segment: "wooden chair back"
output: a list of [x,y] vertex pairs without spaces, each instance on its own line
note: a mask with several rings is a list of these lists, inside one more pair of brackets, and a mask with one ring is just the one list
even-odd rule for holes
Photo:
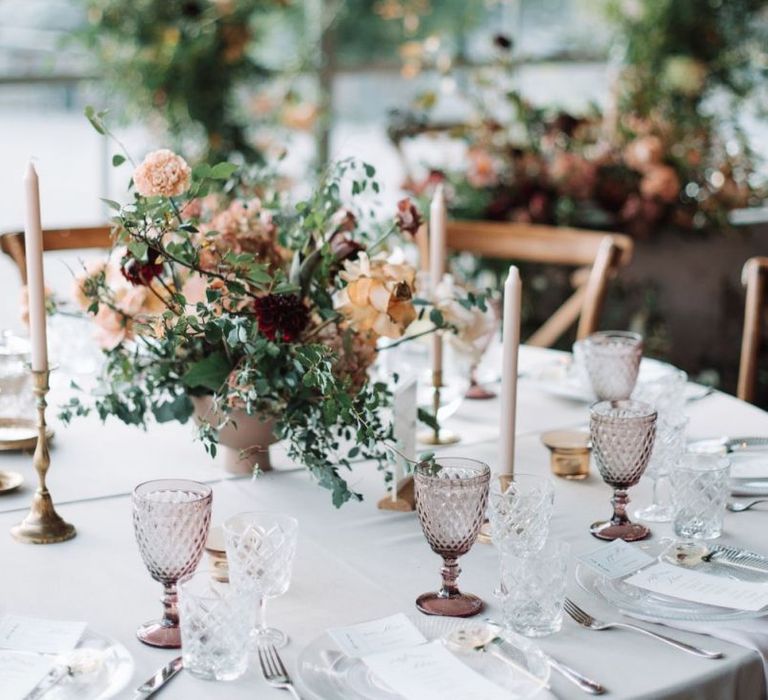
[[742,282],[746,287],[745,309],[737,392],[737,396],[741,399],[751,402],[755,400],[757,385],[757,363],[760,344],[760,332],[765,291],[766,272],[768,272],[768,257],[753,257],[746,262],[742,271]]
[[[626,235],[569,228],[516,223],[481,221],[450,221],[447,226],[447,247],[454,252],[466,251],[477,255],[503,259],[569,266],[578,268],[570,278],[575,291],[526,342],[532,346],[550,347],[578,320],[577,339],[582,339],[597,330],[608,283],[624,267],[632,260],[633,240]],[[428,242],[425,226],[416,237],[423,265],[428,259]]]
[[[46,230],[43,234],[44,251],[85,249],[92,248],[108,248],[112,246],[111,230],[109,226],[90,227]],[[11,258],[17,266],[23,285],[27,283],[24,234],[19,232],[0,234],[0,250]]]

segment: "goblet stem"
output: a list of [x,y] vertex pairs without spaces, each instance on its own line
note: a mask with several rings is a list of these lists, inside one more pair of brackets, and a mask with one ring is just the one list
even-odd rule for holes
[[438,594],[439,598],[448,598],[454,596],[459,595],[459,590],[456,582],[461,571],[457,558],[451,558],[443,557],[443,566],[441,570],[442,578],[442,586]]
[[173,628],[178,627],[179,623],[177,604],[178,599],[176,581],[169,583],[164,583],[164,592],[162,600],[164,610],[161,625],[164,627]]
[[267,601],[267,596],[262,596],[259,601],[258,616],[258,621],[257,626],[259,633],[264,634],[266,633],[268,628],[267,625],[266,613]]
[[659,498],[659,488],[660,476],[652,477],[652,503],[655,507],[661,505]]
[[614,508],[614,512],[611,521],[614,525],[624,525],[630,522],[630,521],[626,513],[626,507],[630,500],[626,490],[618,489],[614,489],[614,493],[611,501]]

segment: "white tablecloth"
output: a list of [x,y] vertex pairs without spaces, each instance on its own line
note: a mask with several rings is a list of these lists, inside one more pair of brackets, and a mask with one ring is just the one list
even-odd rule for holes
[[[160,589],[143,567],[134,541],[129,490],[142,479],[181,475],[213,482],[215,524],[235,512],[260,509],[293,513],[300,521],[300,541],[291,589],[284,597],[269,602],[269,620],[291,636],[283,657],[292,669],[301,649],[330,626],[355,623],[400,611],[413,612],[416,595],[438,587],[440,561],[423,539],[416,515],[381,511],[374,505],[385,489],[379,473],[368,463],[359,463],[349,480],[366,496],[363,504],[349,504],[337,511],[331,506],[329,493],[316,486],[302,470],[276,471],[257,479],[222,479],[198,444],[191,444],[189,428],[165,425],[146,433],[113,425],[97,428],[86,421],[67,430],[59,427],[49,480],[62,515],[78,527],[77,539],[52,546],[28,546],[0,536],[0,610],[54,618],[87,620],[93,628],[126,644],[137,664],[132,689],[178,652],[156,650],[140,644],[133,635],[137,624],[160,614]],[[544,650],[605,684],[614,698],[756,699],[764,695],[762,663],[753,651],[708,637],[676,630],[669,633],[683,640],[726,653],[724,661],[710,661],[693,657],[626,631],[589,632],[566,620],[562,632],[539,641]],[[517,470],[546,473],[550,459],[537,434],[546,429],[585,424],[587,406],[547,396],[526,380],[520,380]],[[557,480],[553,534],[570,542],[575,554],[596,547],[587,530],[590,521],[610,514],[610,491],[595,474],[582,483]],[[731,434],[768,435],[768,413],[718,393],[689,406],[692,436]],[[449,452],[496,462],[497,402],[466,402],[450,426],[467,439]],[[267,687],[254,666],[243,679],[230,683],[209,683],[182,674],[162,692],[167,700],[282,698],[285,694]],[[487,616],[500,617],[492,594],[497,574],[496,554],[490,546],[478,545],[462,560],[461,587],[481,596],[488,604]],[[764,551],[768,512],[726,514],[724,540]],[[6,532],[19,519],[31,493],[27,491],[0,500],[0,528]],[[568,593],[602,618],[619,617],[605,603],[584,593],[573,580]],[[552,689],[557,698],[584,698],[579,690],[553,674]],[[0,467],[21,469],[32,483],[28,456],[3,455]],[[635,505],[647,501],[649,490],[643,482],[630,492]],[[542,358],[541,352],[526,351],[520,363]],[[656,526],[654,536],[670,535],[668,526]]]

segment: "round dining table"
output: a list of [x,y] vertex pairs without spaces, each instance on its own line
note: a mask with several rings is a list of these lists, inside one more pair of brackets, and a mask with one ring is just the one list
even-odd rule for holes
[[[60,514],[78,529],[74,540],[52,545],[21,544],[9,532],[27,511],[35,482],[30,454],[2,453],[0,468],[22,472],[26,484],[0,499],[0,612],[54,619],[86,621],[92,630],[120,641],[134,658],[133,679],[118,697],[134,698],[134,689],[180,652],[144,646],[135,636],[136,627],[159,614],[161,589],[144,568],[133,535],[131,493],[136,484],[150,479],[183,477],[209,482],[213,489],[213,525],[243,510],[292,513],[299,521],[299,542],[289,591],[268,604],[269,623],[287,632],[290,642],[280,653],[302,696],[310,698],[295,667],[300,651],[328,629],[401,613],[414,614],[417,595],[438,588],[441,562],[426,543],[416,513],[377,509],[377,501],[387,493],[383,476],[374,464],[360,461],[347,476],[350,486],[365,498],[334,509],[329,492],[319,487],[303,467],[291,464],[279,444],[272,447],[273,470],[255,478],[230,476],[217,467],[194,437],[193,425],[152,425],[146,432],[112,420],[78,419],[68,426],[58,425],[53,408],[48,413],[55,430],[48,483]],[[566,618],[560,632],[535,640],[545,652],[606,686],[609,698],[638,699],[755,700],[765,696],[764,660],[756,650],[717,637],[717,623],[711,623],[713,636],[647,623],[649,628],[724,654],[722,660],[701,659],[627,630],[591,631]],[[516,471],[549,474],[549,454],[539,437],[546,430],[587,426],[589,404],[547,392],[528,373],[529,368],[566,357],[553,351],[522,347],[517,402]],[[572,558],[600,545],[589,533],[590,523],[611,513],[610,492],[593,465],[589,477],[581,481],[556,480],[551,535],[570,543]],[[768,436],[768,414],[727,394],[716,392],[687,404],[690,438],[745,435]],[[460,443],[440,448],[441,453],[476,458],[498,469],[499,400],[465,401],[446,425],[460,436]],[[234,682],[210,682],[182,672],[160,692],[165,700],[280,700],[289,694],[266,684],[254,657],[246,674]],[[486,601],[485,617],[501,619],[500,605],[493,592],[498,582],[498,555],[492,545],[477,543],[461,561],[460,587]],[[768,554],[768,509],[726,514],[721,541]],[[601,620],[622,620],[620,612],[579,585],[571,562],[567,595]],[[541,697],[582,698],[584,693],[555,673]],[[649,503],[650,485],[644,481],[630,491],[630,511]],[[654,540],[673,535],[670,524],[652,524]],[[51,405],[66,394],[60,377]],[[768,618],[763,619],[765,635],[768,640]],[[500,367],[491,356],[487,365]]]

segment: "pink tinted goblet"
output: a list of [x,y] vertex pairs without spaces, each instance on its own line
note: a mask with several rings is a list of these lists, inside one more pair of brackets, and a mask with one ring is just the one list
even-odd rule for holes
[[644,539],[650,535],[650,529],[642,524],[631,522],[626,513],[626,508],[629,501],[626,489],[637,484],[646,469],[653,449],[656,431],[657,412],[649,404],[632,400],[598,402],[591,407],[590,428],[594,457],[603,480],[615,490],[612,500],[614,511],[610,520],[593,523],[589,531],[596,537],[606,540],[622,539],[628,541]]
[[424,534],[432,550],[443,558],[442,585],[439,591],[424,593],[416,601],[417,608],[425,614],[445,616],[468,617],[479,613],[484,607],[483,601],[475,595],[460,592],[456,582],[460,572],[457,559],[469,551],[477,538],[485,516],[489,490],[490,470],[486,464],[472,459],[438,457],[435,462],[423,462],[416,466],[414,478],[417,510]]
[[181,642],[177,604],[177,581],[195,570],[202,555],[210,524],[212,491],[209,486],[195,481],[178,479],[164,479],[145,482],[136,487],[133,493],[133,519],[135,535],[144,564],[153,578],[164,585],[163,603],[164,611],[161,619],[147,622],[136,631],[139,640],[151,646],[166,648],[180,648]]

